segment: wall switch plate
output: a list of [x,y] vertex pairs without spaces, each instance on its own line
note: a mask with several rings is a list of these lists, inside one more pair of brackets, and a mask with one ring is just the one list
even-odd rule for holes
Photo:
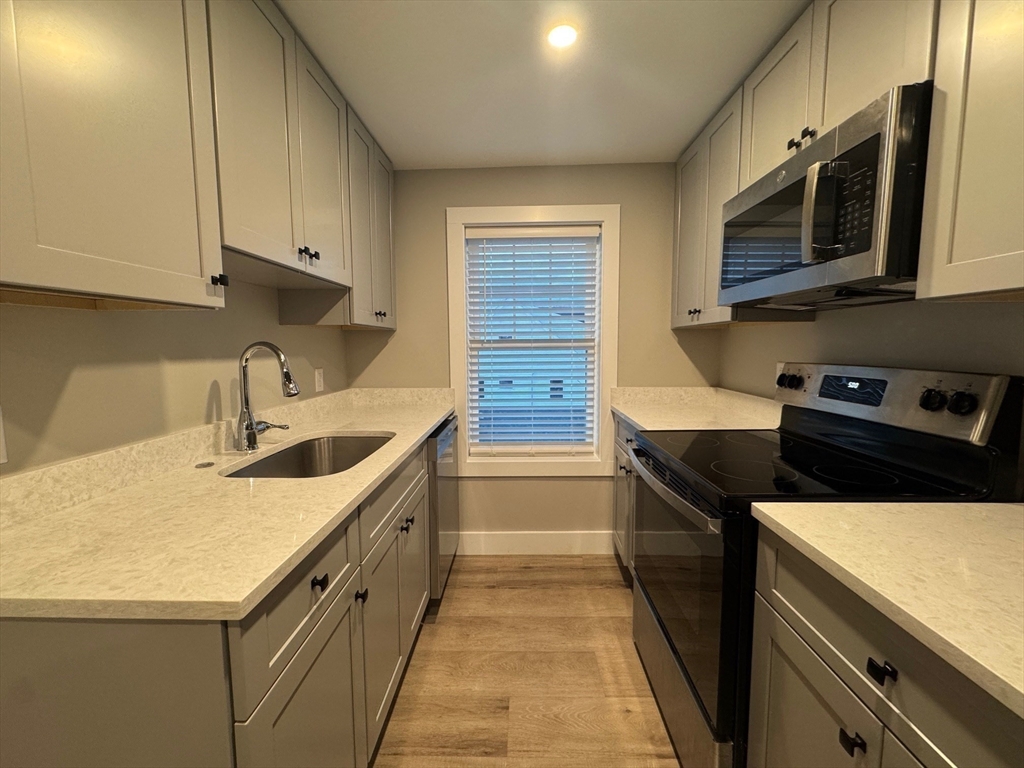
[[316,368],[314,372],[315,374],[315,392],[322,392],[324,388],[324,375],[323,368]]

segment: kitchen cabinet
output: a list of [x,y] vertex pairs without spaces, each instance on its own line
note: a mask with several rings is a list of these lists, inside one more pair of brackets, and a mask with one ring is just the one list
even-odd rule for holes
[[401,620],[401,644],[402,654],[408,657],[427,606],[429,596],[427,538],[426,533],[429,520],[428,507],[428,483],[424,478],[399,513],[400,527],[400,600],[399,613]]
[[189,0],[164,0],[132,6],[130,14],[120,2],[24,2],[0,1],[0,150],[0,284],[45,292],[79,294],[204,307],[223,307],[225,290],[210,280],[222,271],[206,6]]
[[360,602],[355,595],[362,589],[358,569],[336,596],[332,604],[249,719],[235,725],[236,762],[239,768],[300,766],[332,768],[355,768],[366,764],[365,718],[362,671],[363,639],[361,633]]
[[304,272],[306,259],[298,250],[304,245],[298,131],[296,56],[296,37],[291,27],[271,0],[233,0],[209,3],[211,44],[223,242],[224,246]]
[[1024,288],[1024,68],[1024,5],[1017,0],[988,0],[981,2],[942,0],[940,7],[933,104],[917,290],[917,298],[937,298],[1019,292]]
[[[749,765],[775,765],[992,766],[1019,766],[1024,758],[1024,721],[971,680],[766,527],[759,530],[750,704]],[[839,740],[838,726],[854,737],[859,733],[866,745],[851,758]]]
[[860,0],[816,0],[814,6],[808,118],[808,126],[822,132],[829,130],[854,114],[895,86],[925,81],[932,78],[934,63],[934,40],[937,11],[937,0],[874,0],[867,4]]
[[740,177],[740,188],[746,188],[798,151],[801,140],[801,130],[808,125],[808,104],[814,9],[812,4],[806,10],[747,78],[743,86],[743,106]]
[[401,526],[404,521],[397,515],[363,563],[363,628],[365,701],[368,752],[372,752],[381,733],[397,688],[405,659],[402,646],[402,621],[400,613]]
[[347,105],[340,93],[303,44],[297,41],[298,85],[298,122],[301,168],[303,229],[308,273],[342,285],[352,285],[352,269],[348,233],[350,229],[348,191],[348,150]]
[[[321,279],[323,286],[351,284],[346,230],[347,158],[347,104],[271,0],[225,0],[209,4],[223,246],[229,249]],[[255,282],[292,285],[287,273],[267,271],[246,263],[244,277]]]
[[392,232],[392,204],[394,168],[378,144],[374,145],[373,196],[372,280],[371,285],[375,315],[383,328],[396,329],[395,311],[393,294],[394,286],[394,274]]
[[632,465],[628,450],[616,442],[615,451],[615,466],[613,512],[613,542],[616,551],[624,567],[631,572],[633,555],[632,547],[633,533],[633,493],[634,485]]
[[787,766],[794,768],[815,768],[819,766],[854,766],[864,768],[881,766],[883,726],[860,701],[759,595],[755,597],[748,767]]
[[692,319],[696,311],[703,303],[704,281],[704,259],[706,239],[707,181],[707,148],[705,143],[698,140],[682,153],[676,165],[676,206],[673,277],[672,328],[682,327]]

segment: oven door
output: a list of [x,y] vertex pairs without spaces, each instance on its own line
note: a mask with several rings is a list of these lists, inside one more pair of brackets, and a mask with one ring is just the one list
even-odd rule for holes
[[719,742],[733,739],[736,704],[737,657],[736,644],[736,617],[740,598],[738,586],[738,558],[734,556],[734,539],[739,533],[740,519],[725,519],[712,516],[696,508],[670,489],[654,475],[657,470],[642,450],[635,448],[631,457],[636,474],[635,499],[634,567],[636,576],[657,616],[666,640],[677,658],[711,732]]

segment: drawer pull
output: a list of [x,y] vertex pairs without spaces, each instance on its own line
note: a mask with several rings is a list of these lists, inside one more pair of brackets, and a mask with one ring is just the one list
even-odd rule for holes
[[400,526],[400,530],[403,532],[408,533],[410,530],[411,526],[408,524],[404,524]]
[[898,679],[898,670],[891,665],[887,660],[881,664],[869,657],[866,668],[867,672],[878,685],[884,687],[887,677],[891,677],[894,682]]
[[366,602],[368,595],[368,588],[364,588],[364,589],[360,591],[356,591],[354,597],[358,601],[364,603]]
[[311,589],[320,589],[322,594],[327,589],[329,581],[329,574],[325,573],[322,577],[318,577],[314,576],[311,580]]
[[842,727],[839,732],[839,739],[840,743],[844,749],[851,757],[855,756],[856,749],[859,749],[866,754],[866,742],[857,732],[852,738]]
[[415,515],[408,517],[404,521],[410,526],[412,526],[415,522]]

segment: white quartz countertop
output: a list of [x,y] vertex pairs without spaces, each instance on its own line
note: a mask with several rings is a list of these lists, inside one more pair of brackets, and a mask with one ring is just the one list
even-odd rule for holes
[[752,514],[765,526],[825,570],[1017,714],[1024,718],[1024,505],[968,503],[755,503]]
[[611,406],[613,412],[641,430],[749,429],[776,429],[780,424],[781,405],[773,400],[715,387],[633,387],[612,389]]
[[[57,466],[4,479],[5,492],[0,513],[0,616],[99,619],[235,620],[245,616],[334,529],[355,516],[359,504],[408,457],[453,410],[451,390],[416,390],[418,397],[389,396],[384,389],[359,397],[343,392],[256,415],[291,421],[292,430],[261,435],[259,451],[249,459],[239,452],[220,450],[201,457],[192,446],[182,454],[182,444],[196,439],[192,432],[152,441],[178,463],[187,454],[189,461],[141,473],[143,479],[113,490],[91,491],[92,477],[76,482],[75,466]],[[347,471],[325,477],[304,479],[242,479],[221,476],[284,446],[318,434],[359,433],[394,433],[394,437],[375,453]],[[143,444],[81,460],[77,477],[86,478],[85,473],[138,473],[138,462],[160,459],[160,451]],[[68,501],[68,483],[80,489],[81,502]],[[194,468],[201,461],[213,462],[209,468]],[[116,486],[114,475],[101,481]]]

